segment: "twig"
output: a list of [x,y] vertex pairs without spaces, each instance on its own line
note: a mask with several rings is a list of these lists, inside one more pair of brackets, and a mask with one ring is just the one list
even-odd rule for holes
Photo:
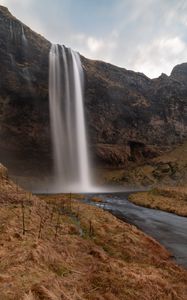
[[23,199],[21,202],[22,216],[22,232],[24,236],[26,231],[25,226],[25,209]]

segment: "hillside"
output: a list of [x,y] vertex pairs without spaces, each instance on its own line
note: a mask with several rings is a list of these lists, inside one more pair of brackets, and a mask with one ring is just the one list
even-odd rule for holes
[[163,185],[165,186],[159,186],[147,192],[141,192],[133,194],[129,196],[129,200],[135,204],[151,208],[158,209],[169,212],[174,213],[178,215],[187,217],[187,187],[179,186],[167,186]]
[[183,216],[187,216],[187,143],[184,143],[173,150],[152,160],[150,164],[140,167],[129,172],[129,180],[133,182],[138,181],[142,184],[149,183],[155,186],[154,188],[147,192],[136,193],[130,196],[129,200],[136,204],[151,208],[159,209],[177,214]]
[[117,219],[112,215],[97,208],[89,206],[67,196],[44,196],[40,199],[21,189],[8,178],[7,170],[1,166],[0,171],[0,265],[0,299],[5,300],[39,300],[55,300],[60,299],[69,300],[88,299],[92,300],[137,299],[186,299],[187,289],[187,272],[172,262],[169,253],[155,241],[134,227]]
[[[93,61],[81,56],[85,77],[85,110],[90,149],[93,165],[100,168],[121,168],[125,170],[149,163],[152,158],[156,157],[182,143],[186,140],[187,129],[185,116],[186,110],[187,88],[186,84],[187,64],[175,66],[170,76],[162,74],[159,78],[151,80],[143,74],[131,71],[111,65],[101,61]],[[9,169],[11,175],[15,175],[18,179],[22,177],[30,178],[28,182],[34,185],[40,178],[43,182],[46,176],[50,177],[52,166],[51,143],[49,118],[48,97],[48,56],[51,43],[33,31],[10,14],[6,7],[0,6],[0,68],[3,75],[0,82],[0,154],[1,160]]]
[[108,169],[104,168],[100,168],[97,172],[97,177],[99,182],[103,184],[113,184],[126,186],[128,187],[129,185],[138,187],[155,186],[161,185],[170,186],[186,186],[187,182],[187,143],[185,142],[177,146],[174,146],[174,149],[166,152],[155,158],[150,159],[146,162],[137,164],[135,163],[125,168],[112,168]]

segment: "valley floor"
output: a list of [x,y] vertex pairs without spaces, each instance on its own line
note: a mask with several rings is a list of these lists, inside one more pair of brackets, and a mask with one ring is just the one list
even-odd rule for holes
[[101,209],[81,203],[71,195],[47,196],[36,197],[24,191],[9,180],[5,168],[0,174],[0,300],[56,300],[60,299],[69,300],[77,300],[84,299],[93,300],[156,299],[177,299],[186,299],[187,291],[187,271],[173,262],[168,251],[153,239],[149,237],[135,227],[119,220]]

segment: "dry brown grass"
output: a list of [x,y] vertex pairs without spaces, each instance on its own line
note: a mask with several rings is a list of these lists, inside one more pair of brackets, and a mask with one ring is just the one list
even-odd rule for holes
[[187,184],[187,142],[182,143],[184,144],[179,145],[174,149],[163,154],[155,158],[147,160],[147,162],[143,162],[139,164],[134,162],[131,162],[126,165],[125,168],[117,169],[100,169],[96,170],[96,174],[99,179],[98,182],[102,184],[105,183],[126,185],[127,186],[130,184],[136,186],[147,186],[154,185],[158,183],[161,183],[166,185],[170,184],[181,185]]
[[91,201],[98,203],[104,202],[103,201],[103,199],[99,197],[93,197],[92,196]]
[[130,195],[129,200],[134,203],[138,205],[140,205],[151,208],[158,209],[169,212],[174,213],[178,215],[185,216],[187,216],[187,187],[183,186],[169,187],[171,186],[160,186],[148,192],[141,192]]
[[174,149],[173,150],[161,155],[161,156],[158,157],[153,159],[153,161],[158,163],[159,162],[167,163],[168,162],[177,162],[177,164],[181,167],[185,167],[187,164],[187,141],[182,144],[178,146]]
[[[26,233],[22,234],[22,211],[19,201],[13,201],[15,197],[22,200],[22,193],[17,193],[17,186],[5,179],[0,178],[4,181],[0,188],[0,198],[4,199],[0,204],[0,300],[57,300],[61,299],[68,300],[107,300],[164,299],[186,299],[187,291],[187,272],[171,261],[169,253],[153,239],[144,234],[135,227],[119,220],[110,214],[98,208],[83,204],[68,196],[43,196],[39,199],[30,195],[30,201],[24,202]],[[4,188],[6,184],[4,180],[11,186],[11,190]],[[42,223],[42,228],[39,236],[40,227]],[[5,202],[5,189],[7,194]]]

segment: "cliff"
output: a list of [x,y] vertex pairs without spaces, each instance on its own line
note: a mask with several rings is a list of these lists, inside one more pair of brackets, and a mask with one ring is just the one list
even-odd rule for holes
[[7,8],[0,6],[0,69],[2,75],[0,81],[0,153],[1,161],[11,168],[9,170],[14,170],[16,174],[26,169],[30,169],[29,173],[36,173],[42,157],[45,159],[41,162],[41,168],[45,168],[49,164],[50,156],[50,142],[49,123],[48,100],[48,55],[50,47],[50,43],[41,36],[34,32],[10,14]]
[[92,138],[92,142],[98,146],[96,152],[101,159],[106,159],[106,162],[120,165],[128,161],[141,161],[158,155],[164,151],[170,149],[175,145],[185,140],[187,131],[185,119],[185,115],[187,94],[187,86],[184,77],[184,68],[187,73],[187,64],[176,66],[170,76],[162,75],[158,79],[151,80],[143,74],[130,71],[101,62],[83,59],[83,63],[85,67],[86,81],[86,105],[88,112],[92,116],[89,119],[89,126]]
[[[187,87],[186,83],[187,73],[187,63],[175,66],[170,76],[163,74],[158,78],[151,80],[143,74],[131,71],[100,61],[89,60],[81,56],[85,77],[85,110],[89,142],[93,160],[97,166],[112,167],[123,167],[145,163],[186,140],[187,132],[185,115],[186,111]],[[5,7],[0,6],[0,69],[2,75],[0,81],[0,154],[1,160],[14,174],[18,175],[27,170],[29,176],[39,174],[50,173],[51,167],[51,146],[48,101],[48,57],[50,46],[49,42],[16,19]]]

